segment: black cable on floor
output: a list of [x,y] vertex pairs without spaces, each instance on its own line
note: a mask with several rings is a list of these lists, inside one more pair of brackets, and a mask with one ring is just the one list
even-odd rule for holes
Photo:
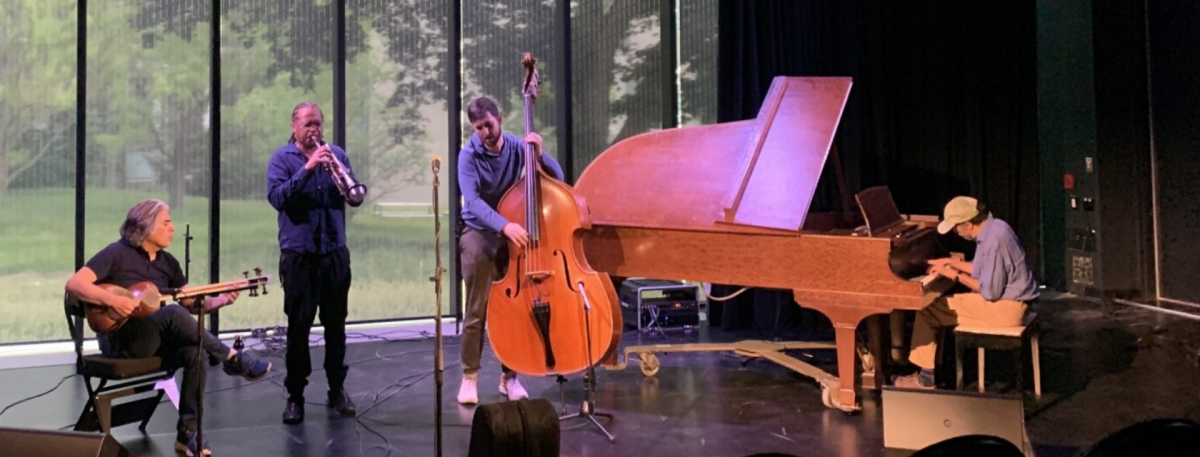
[[47,391],[15,402],[7,406],[2,410],[0,410],[0,417],[10,409],[18,405],[52,393],[56,390],[68,379],[78,375],[76,374],[71,374],[66,376],[65,376],[60,380],[56,386]]

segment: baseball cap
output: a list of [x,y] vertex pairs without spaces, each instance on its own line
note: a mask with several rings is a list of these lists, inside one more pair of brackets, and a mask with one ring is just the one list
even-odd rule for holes
[[979,205],[978,201],[974,198],[963,196],[959,196],[951,200],[945,207],[943,220],[938,225],[938,232],[942,234],[946,234],[952,230],[958,224],[969,221],[980,214]]

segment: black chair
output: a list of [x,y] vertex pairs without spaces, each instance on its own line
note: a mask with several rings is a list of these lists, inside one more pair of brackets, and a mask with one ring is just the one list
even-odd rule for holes
[[64,310],[76,354],[76,373],[82,376],[88,393],[88,399],[75,425],[75,431],[94,431],[110,433],[111,428],[140,421],[139,429],[144,431],[157,406],[168,389],[178,392],[174,380],[175,368],[165,368],[160,357],[130,358],[110,358],[99,355],[83,355],[85,315],[84,305],[68,293],[64,303]]
[[1080,455],[1084,457],[1115,457],[1138,456],[1169,457],[1195,456],[1200,450],[1200,425],[1190,420],[1182,419],[1156,419],[1130,426],[1105,438]]
[[967,435],[948,439],[925,448],[911,455],[911,457],[961,457],[965,456],[976,457],[1024,457],[1022,451],[1008,441],[997,437],[982,435]]
[[953,330],[956,341],[956,390],[963,390],[963,361],[965,352],[970,348],[977,348],[978,390],[982,394],[985,390],[985,363],[987,350],[1012,351],[1014,361],[1017,391],[1023,394],[1022,381],[1024,377],[1024,365],[1022,361],[1025,353],[1029,353],[1031,358],[1035,400],[1040,401],[1042,395],[1039,340],[1040,336],[1038,313],[1030,311],[1026,314],[1020,327],[978,327],[958,326]]

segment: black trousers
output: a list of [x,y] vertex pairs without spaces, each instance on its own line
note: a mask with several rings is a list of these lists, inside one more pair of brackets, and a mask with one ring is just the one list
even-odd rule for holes
[[208,331],[199,336],[196,319],[185,308],[175,305],[168,305],[144,319],[131,319],[117,331],[97,339],[103,354],[108,357],[133,358],[156,356],[162,358],[166,367],[183,369],[179,403],[179,414],[178,429],[196,430],[199,395],[204,385],[204,367],[197,365],[197,342],[202,339],[204,352],[221,360],[225,360],[231,350]]
[[283,287],[285,312],[288,318],[286,363],[287,369],[285,384],[291,401],[303,402],[307,378],[312,373],[309,339],[314,320],[318,315],[324,328],[325,357],[324,366],[330,391],[337,392],[343,388],[348,369],[344,362],[346,349],[345,325],[348,307],[348,294],[351,283],[350,256],[347,247],[324,254],[310,254],[284,250],[281,254],[279,270]]

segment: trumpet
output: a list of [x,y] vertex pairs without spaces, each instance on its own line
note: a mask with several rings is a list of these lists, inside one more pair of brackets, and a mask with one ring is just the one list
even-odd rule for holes
[[[330,174],[333,179],[338,190],[345,200],[352,206],[358,207],[364,200],[367,192],[367,186],[356,182],[350,175],[346,168],[332,152],[329,156],[331,160],[325,163],[325,168]],[[326,144],[318,137],[313,139],[319,148]]]

